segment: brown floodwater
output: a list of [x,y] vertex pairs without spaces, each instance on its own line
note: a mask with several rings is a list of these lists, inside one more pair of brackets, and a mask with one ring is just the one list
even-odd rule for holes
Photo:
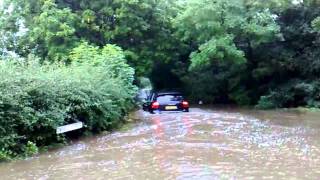
[[158,179],[252,179],[320,179],[320,113],[304,113],[293,111],[264,111],[229,108],[208,109],[193,108],[190,113],[165,113],[152,115],[138,110],[134,115],[139,121],[127,130],[78,140],[63,148],[55,150],[24,160],[0,164],[0,179],[69,179]]

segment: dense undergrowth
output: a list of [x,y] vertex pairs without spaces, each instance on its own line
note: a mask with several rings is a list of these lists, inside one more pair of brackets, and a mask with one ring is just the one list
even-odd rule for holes
[[65,135],[56,135],[56,127],[77,121],[82,121],[85,125],[85,131],[98,132],[111,129],[122,121],[122,119],[134,105],[133,98],[137,89],[132,85],[134,73],[134,70],[126,64],[124,57],[120,48],[110,45],[105,46],[102,50],[85,43],[73,50],[70,56],[71,62],[69,65],[59,64],[40,64],[37,59],[33,57],[23,60],[0,61],[0,160],[4,160],[19,156],[28,156],[38,151],[36,147],[41,147],[65,140]]

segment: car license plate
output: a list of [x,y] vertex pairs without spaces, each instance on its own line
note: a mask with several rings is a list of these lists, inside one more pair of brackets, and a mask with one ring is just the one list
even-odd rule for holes
[[177,106],[166,106],[165,109],[168,110],[176,110],[177,108]]

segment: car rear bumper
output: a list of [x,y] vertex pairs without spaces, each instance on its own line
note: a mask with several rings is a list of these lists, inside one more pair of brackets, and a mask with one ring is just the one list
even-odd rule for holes
[[159,108],[161,109],[155,109],[150,111],[151,113],[158,112],[189,112],[189,108],[179,108],[174,110],[170,110]]

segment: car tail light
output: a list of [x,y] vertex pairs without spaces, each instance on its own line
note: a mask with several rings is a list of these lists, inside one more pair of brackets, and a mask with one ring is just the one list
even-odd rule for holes
[[189,108],[189,103],[186,101],[182,101],[182,107],[185,108]]
[[160,105],[158,102],[153,102],[151,106],[152,109],[158,109]]

